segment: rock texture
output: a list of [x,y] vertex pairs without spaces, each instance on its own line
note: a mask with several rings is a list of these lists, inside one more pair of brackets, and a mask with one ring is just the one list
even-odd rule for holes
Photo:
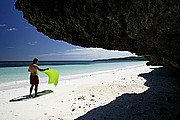
[[155,65],[163,65],[175,68],[180,70],[180,4],[180,0],[68,0],[64,1],[60,0],[17,0],[15,5],[17,9],[22,11],[25,19],[27,19],[29,23],[36,27],[38,31],[43,33],[53,39],[58,40],[62,40],[72,44],[81,46],[86,47],[100,47],[105,49],[114,50],[129,51],[145,57],[150,60],[150,64]]

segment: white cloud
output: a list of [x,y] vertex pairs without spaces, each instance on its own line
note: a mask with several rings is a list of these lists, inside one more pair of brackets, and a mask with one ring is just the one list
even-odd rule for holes
[[79,58],[90,59],[100,59],[115,58],[119,58],[131,56],[135,56],[135,55],[127,51],[107,50],[100,48],[77,48],[79,49],[74,49],[66,51],[67,52],[63,55],[70,56],[75,56]]
[[48,54],[35,55],[30,55],[32,56],[45,57],[60,56],[63,54],[57,53],[46,53]]
[[127,51],[121,51],[107,50],[100,48],[78,48],[74,49],[66,50],[67,51],[63,52],[50,53],[38,55],[31,55],[31,57],[36,56],[42,59],[46,59],[46,58],[50,59],[65,60],[90,60],[101,59],[116,58],[120,58],[132,56],[136,56],[136,55],[131,53]]
[[18,29],[14,28],[9,28],[5,30],[9,31],[16,31]]
[[6,27],[8,25],[4,24],[0,24],[0,27]]
[[38,42],[36,41],[32,42],[27,43],[32,46],[36,45]]

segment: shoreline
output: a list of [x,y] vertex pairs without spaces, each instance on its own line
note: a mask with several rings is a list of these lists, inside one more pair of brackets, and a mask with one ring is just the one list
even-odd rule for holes
[[[90,72],[79,74],[70,75],[66,75],[62,77],[60,74],[60,77],[59,82],[62,81],[66,80],[70,80],[71,78],[71,80],[79,78],[90,75],[105,73],[116,71],[121,70],[132,69],[138,67],[144,66],[144,64],[140,64],[140,65],[129,66],[127,67],[112,69],[108,70],[104,70],[100,71]],[[3,90],[15,89],[21,87],[25,87],[30,86],[29,79],[27,80],[22,80],[16,81],[6,82],[0,83],[0,91]],[[48,77],[39,77],[40,79],[40,84],[44,84],[47,83],[48,79]]]
[[[180,106],[178,103],[179,89],[178,84],[174,84],[173,82],[176,82],[173,77],[166,73],[161,66],[149,66],[143,65],[138,67],[123,69],[117,69],[113,71],[96,73],[94,74],[90,73],[80,77],[78,76],[65,80],[60,80],[58,86],[49,85],[45,83],[39,85],[39,97],[35,98],[28,98],[29,90],[29,86],[25,86],[14,89],[0,90],[0,95],[2,96],[0,100],[0,115],[1,119],[6,120],[50,120],[73,120],[71,119],[83,120],[81,119],[90,120],[94,119],[101,120],[108,119],[115,120],[121,118],[127,120],[146,119],[150,118],[157,119],[162,119],[167,120],[172,117],[174,120],[174,116],[178,114],[174,111],[180,111]],[[172,101],[167,103],[167,99],[169,99]],[[159,111],[164,112],[159,115]],[[169,85],[174,86],[172,87],[168,87]],[[173,99],[168,98],[171,96]],[[170,96],[167,98],[165,97]]]

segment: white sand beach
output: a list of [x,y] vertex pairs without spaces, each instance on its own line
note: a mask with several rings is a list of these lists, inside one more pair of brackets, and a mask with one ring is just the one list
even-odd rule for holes
[[[0,119],[3,120],[71,120],[75,119],[82,120],[80,119],[89,120],[116,120],[121,118],[125,120],[152,119],[163,119],[176,118],[180,110],[179,99],[179,87],[177,87],[179,84],[174,77],[168,74],[163,74],[168,71],[161,70],[161,66],[147,66],[144,65],[135,67],[123,69],[117,69],[108,71],[104,71],[73,76],[69,76],[67,77],[61,76],[58,86],[49,85],[43,82],[39,86],[39,97],[33,98],[28,98],[30,84],[29,86],[28,81],[18,86],[16,84],[3,87],[1,84],[0,95]],[[177,82],[176,84],[172,82]],[[168,111],[172,111],[171,113]]]

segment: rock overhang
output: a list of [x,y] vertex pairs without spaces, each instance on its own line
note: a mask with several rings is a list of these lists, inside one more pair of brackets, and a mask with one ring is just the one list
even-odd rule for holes
[[22,11],[24,18],[28,20],[29,23],[36,27],[38,31],[53,39],[58,40],[62,40],[72,44],[84,47],[98,47],[111,50],[129,51],[138,55],[144,56],[150,61],[151,65],[162,65],[170,67],[175,69],[179,71],[180,69],[180,10],[180,1],[162,0],[137,0],[133,1],[127,0],[68,0],[64,1],[54,0],[17,0],[15,5],[17,9]]

